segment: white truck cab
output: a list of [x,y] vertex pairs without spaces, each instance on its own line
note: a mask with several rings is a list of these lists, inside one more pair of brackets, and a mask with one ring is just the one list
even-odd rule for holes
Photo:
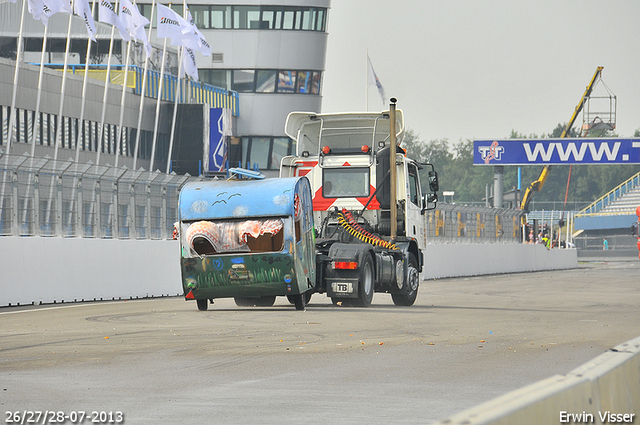
[[[394,109],[389,111],[353,113],[320,114],[304,112],[292,112],[287,119],[285,132],[297,142],[295,155],[282,158],[279,177],[307,177],[311,184],[313,208],[317,234],[318,267],[322,272],[318,272],[316,290],[320,292],[326,291],[334,302],[354,298],[357,305],[368,305],[374,291],[391,293],[397,305],[412,305],[417,293],[418,278],[414,275],[422,270],[425,239],[423,212],[434,207],[437,200],[437,174],[430,164],[421,164],[407,157],[399,146],[404,135],[403,111]],[[396,200],[391,200],[390,179],[390,159],[393,140],[396,146]],[[336,258],[342,256],[356,259],[351,266],[357,268],[346,273],[336,268]],[[426,165],[430,168],[428,193],[423,197],[419,173]],[[372,263],[371,284],[359,282],[369,272],[358,269],[359,265]],[[392,204],[397,209],[396,226],[392,226]],[[395,138],[390,132],[392,116],[395,116]],[[351,291],[339,291],[326,283],[338,283],[337,288]],[[353,281],[348,281],[347,273]]]

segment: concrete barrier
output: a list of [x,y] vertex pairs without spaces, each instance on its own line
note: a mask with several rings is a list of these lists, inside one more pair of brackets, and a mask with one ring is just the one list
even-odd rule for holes
[[439,424],[458,425],[502,425],[510,424],[529,425],[571,423],[591,423],[595,424],[618,423],[640,423],[640,336],[623,344],[617,346],[565,375],[556,375],[472,408],[437,423]]
[[170,240],[120,240],[75,238],[14,237],[0,237],[0,306],[92,300],[129,299],[182,294],[180,279],[178,242]]
[[421,276],[423,279],[508,273],[577,268],[577,251],[573,249],[556,249],[548,250],[543,245],[535,244],[435,244],[427,246],[424,251],[425,267]]
[[[134,240],[75,238],[18,237],[0,237],[0,306],[92,300],[125,299],[173,295],[181,294],[178,242],[169,240]],[[425,279],[573,268],[577,266],[576,250],[548,250],[540,245],[518,244],[434,244],[427,247],[424,252],[426,266],[422,276]]]

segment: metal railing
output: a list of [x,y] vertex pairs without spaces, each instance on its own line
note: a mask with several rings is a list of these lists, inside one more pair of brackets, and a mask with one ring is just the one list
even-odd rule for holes
[[428,243],[520,243],[522,239],[520,224],[520,218],[524,213],[520,210],[456,205],[440,203],[435,210],[429,211],[425,214],[425,235]]
[[48,157],[36,158],[28,156],[2,155],[0,150],[0,236],[47,236],[101,238],[172,239],[173,225],[178,215],[178,197],[180,189],[186,182],[204,178],[129,169],[125,167],[117,168],[109,165],[81,164],[71,161],[55,161]]
[[[178,93],[178,83],[181,84],[179,103],[206,103],[212,107],[230,109],[233,116],[239,116],[239,98],[237,92],[197,81],[181,79],[166,72],[163,76],[163,86],[161,99],[170,102],[174,102]],[[127,86],[132,88],[135,94],[142,95],[144,68],[130,64],[126,82]],[[147,70],[147,82],[145,86],[144,96],[157,99],[160,85],[160,72],[152,70]],[[109,72],[110,83],[125,85],[124,76],[125,65],[112,65]],[[88,77],[105,81],[107,72],[106,65],[90,63]],[[84,75],[86,65],[68,65],[68,72],[72,74]],[[52,63],[44,63],[45,66],[56,69],[62,68],[64,64]]]
[[[614,202],[620,197],[640,186],[640,173],[636,174],[591,204],[579,213],[579,216],[593,215],[599,213],[606,213],[606,211],[601,211],[606,207]],[[630,212],[634,211],[631,208]],[[616,212],[611,213],[616,215]]]
[[[178,196],[181,188],[187,181],[197,181],[205,178],[112,167],[108,165],[82,164],[71,161],[54,160],[48,157],[34,158],[27,155],[3,155],[0,149],[0,236],[34,236],[139,239],[170,239],[178,216]],[[521,211],[446,204],[440,204],[437,209],[424,214],[425,236],[428,243],[517,243],[521,241],[520,223]]]

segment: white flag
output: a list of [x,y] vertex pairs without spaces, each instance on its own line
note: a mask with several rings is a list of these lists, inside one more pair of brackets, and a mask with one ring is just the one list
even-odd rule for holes
[[147,38],[147,34],[144,27],[151,22],[141,14],[136,6],[135,6],[128,0],[120,0],[120,12],[119,17],[125,25],[125,27],[136,40],[143,43],[145,48],[148,59],[151,55],[151,46]]
[[170,38],[178,40],[191,33],[188,23],[174,11],[167,7],[160,4],[158,4],[157,15],[157,38]]
[[205,56],[211,56],[211,47],[204,36],[199,30],[195,24],[190,11],[187,10],[187,20],[191,26],[194,34],[198,40],[198,50]]
[[118,29],[119,32],[124,41],[130,41],[130,36],[124,24],[116,13],[112,4],[107,0],[100,0],[99,11],[99,21],[101,22],[110,24]]
[[370,79],[369,77],[369,84],[371,85],[375,85],[377,88],[382,100],[383,106],[385,105],[386,99],[385,101],[386,97],[385,91],[378,78],[373,68],[372,64],[368,55],[367,56]]
[[185,47],[183,53],[183,66],[182,75],[180,75],[180,78],[183,78],[185,73],[190,76],[191,76],[193,80],[198,81],[198,72],[195,54],[193,50]]
[[48,26],[48,22],[50,17],[59,12],[63,12],[72,13],[70,2],[63,0],[28,0],[28,9],[34,19],[39,20],[46,26]]
[[92,41],[96,42],[95,34],[96,32],[95,23],[93,19],[91,8],[89,5],[88,0],[74,0],[74,14],[81,17],[84,21],[89,35]]

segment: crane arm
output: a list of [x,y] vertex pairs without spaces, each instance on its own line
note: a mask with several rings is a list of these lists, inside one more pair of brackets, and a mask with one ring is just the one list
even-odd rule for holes
[[[590,96],[594,86],[600,75],[604,67],[598,67],[591,80],[587,86],[585,91],[577,106],[576,107],[570,120],[565,126],[561,135],[560,138],[566,138],[579,114],[582,110],[586,99]],[[520,209],[528,211],[528,207],[534,192],[537,192],[541,190],[549,174],[551,166],[549,165],[545,165],[537,180],[531,183],[526,190],[522,198]]]

